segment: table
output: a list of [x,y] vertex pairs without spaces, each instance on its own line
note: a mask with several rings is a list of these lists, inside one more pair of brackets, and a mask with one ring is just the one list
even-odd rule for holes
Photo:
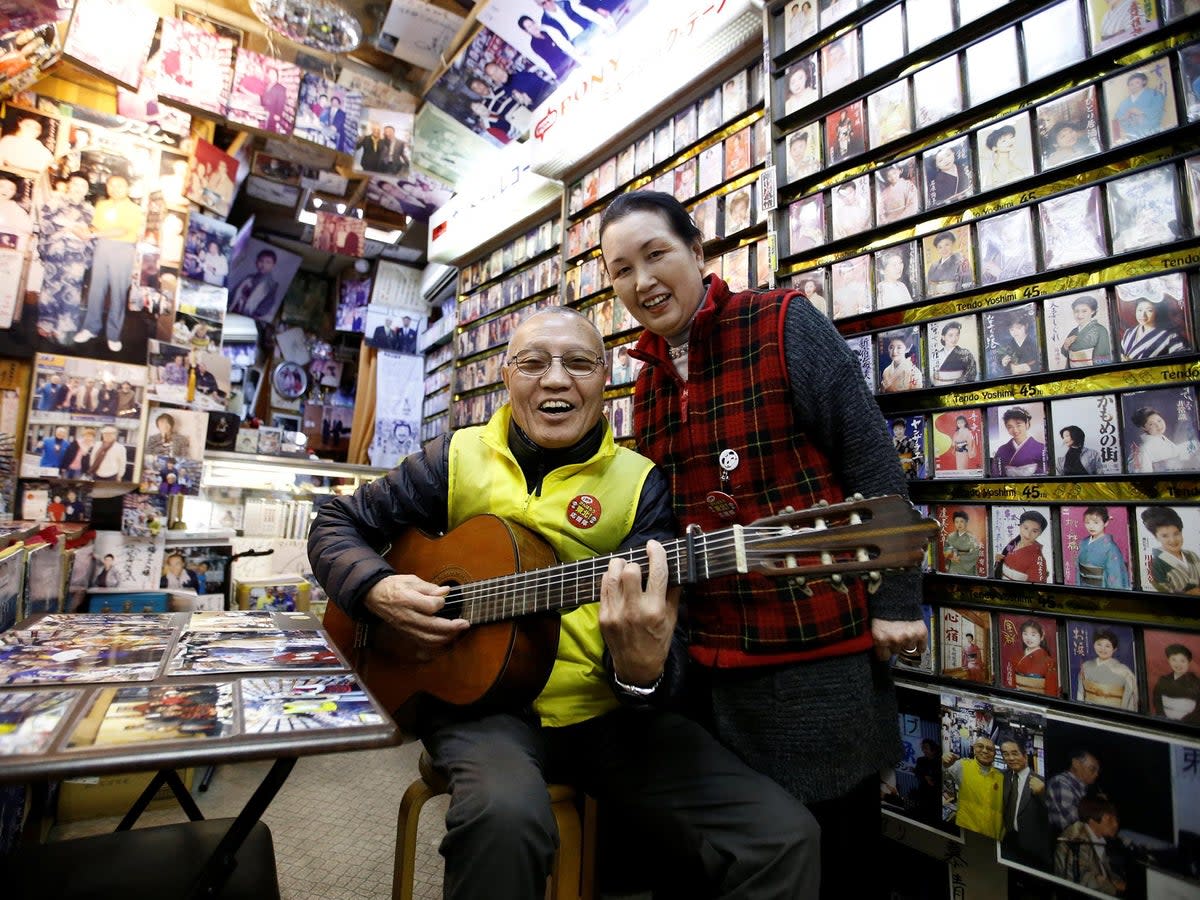
[[[31,617],[0,636],[0,720],[16,724],[15,730],[0,735],[0,782],[47,782],[65,777],[156,769],[158,773],[113,834],[20,849],[6,864],[5,885],[24,884],[29,896],[105,896],[89,883],[89,868],[104,860],[111,871],[122,870],[113,854],[132,857],[135,876],[144,871],[154,890],[148,895],[125,881],[119,887],[129,895],[213,897],[227,886],[235,895],[262,896],[261,878],[276,876],[268,829],[258,821],[300,756],[383,747],[400,743],[400,734],[386,711],[357,680],[316,619],[306,614],[251,611],[157,615],[56,615]],[[178,768],[273,758],[272,767],[236,819],[208,823],[175,772]],[[184,824],[129,831],[163,783],[170,786],[190,820]],[[235,873],[258,869],[257,885],[236,885]],[[79,882],[77,895],[60,879],[73,874]],[[169,868],[146,863],[155,859],[167,859]],[[164,854],[164,846],[184,851]]]

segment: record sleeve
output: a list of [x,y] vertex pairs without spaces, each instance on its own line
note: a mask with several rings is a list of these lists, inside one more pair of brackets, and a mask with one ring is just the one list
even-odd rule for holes
[[929,421],[927,416],[918,414],[906,417],[898,417],[890,421],[890,428],[894,447],[906,478],[910,480],[920,480],[929,477]]
[[992,614],[985,611],[941,607],[940,612],[940,640],[939,653],[942,676],[982,684],[991,684],[993,680],[992,651]]
[[871,184],[869,175],[865,175],[842,183],[831,191],[831,231],[833,240],[858,234],[873,227],[874,219],[871,201]]
[[922,250],[925,263],[925,292],[929,298],[953,293],[974,286],[975,282],[974,256],[970,228],[966,224],[934,233],[923,238]]
[[1036,302],[993,311],[986,310],[981,314],[983,330],[985,373],[987,378],[1021,377],[1042,371],[1042,353],[1040,329],[1040,319]]
[[918,182],[918,166],[916,157],[911,157],[880,169],[875,176],[875,191],[877,216],[880,224],[888,224],[917,214],[922,210],[921,192]]
[[4,721],[4,728],[0,732],[0,758],[22,755],[44,753],[50,746],[60,725],[72,707],[74,701],[80,694],[76,691],[57,691],[37,690],[26,692],[7,692],[0,695],[0,721]]
[[825,196],[822,192],[793,202],[788,208],[789,240],[789,253],[795,253],[821,246],[825,243]]
[[982,478],[984,471],[983,412],[978,406],[941,412],[936,414],[933,421],[934,459],[934,478]]
[[1094,55],[1159,28],[1159,21],[1154,0],[1085,0],[1088,21],[1091,51]]
[[906,4],[906,13],[908,40],[908,47],[910,53],[944,35],[948,34],[954,29],[953,6],[952,0],[909,0]]
[[616,180],[618,185],[625,185],[636,176],[635,161],[636,149],[634,144],[630,144],[616,155]]
[[1137,667],[1133,629],[1128,626],[1091,620],[1068,620],[1066,625],[1067,645],[1067,659],[1070,675],[1070,698],[1084,703],[1134,711],[1139,709],[1136,671]]
[[338,675],[291,679],[267,678],[242,680],[241,687],[243,720],[246,733],[252,734],[352,727],[381,724],[385,721],[353,676]]
[[1120,396],[1122,430],[1125,442],[1127,472],[1134,473],[1192,472],[1200,470],[1200,421],[1198,417],[1195,387],[1186,386],[1126,392]]
[[1136,521],[1138,548],[1138,577],[1140,590],[1164,593],[1196,595],[1200,592],[1200,524],[1200,507],[1157,505],[1136,508]]
[[1046,299],[1043,304],[1049,370],[1079,369],[1108,364],[1114,361],[1112,333],[1106,290],[1099,288],[1091,290],[1062,295]]
[[723,179],[723,144],[719,142],[702,150],[697,158],[697,192],[703,193],[720,184]]
[[969,314],[950,319],[931,322],[926,326],[928,335],[930,383],[935,387],[945,387],[973,382],[979,379],[980,368],[978,364],[980,349],[977,317]]
[[724,254],[723,263],[723,279],[733,291],[741,291],[748,290],[750,286],[749,268],[750,252],[750,247],[746,245],[731,250]]
[[867,101],[869,146],[875,148],[911,133],[912,129],[912,106],[908,80],[902,79],[891,83],[868,96]]
[[753,185],[746,185],[723,196],[724,216],[724,233],[727,237],[745,230],[753,224]]
[[905,51],[905,32],[901,4],[896,4],[878,15],[868,20],[861,28],[861,38],[864,66],[864,74],[868,74],[902,57]]
[[978,19],[990,12],[1005,5],[1005,0],[958,0],[957,7],[960,27]]
[[1046,409],[1044,403],[1024,401],[1018,404],[1007,404],[989,407],[986,411],[991,452],[990,473],[992,477],[1018,479],[1048,474],[1050,470],[1046,434]]
[[1200,655],[1200,633],[1145,628],[1142,633],[1147,690],[1150,701],[1148,713],[1192,725],[1200,725],[1200,679],[1196,662]]
[[1193,234],[1200,234],[1200,156],[1195,156],[1184,161],[1184,175],[1187,186],[1191,216],[1191,225]]
[[[721,111],[721,89],[717,87],[699,100],[697,106],[697,132],[699,137],[706,136],[717,128],[723,121]],[[638,171],[645,171],[638,165]],[[639,140],[639,151],[641,142]]]
[[1021,87],[1021,77],[1017,46],[1017,27],[1013,26],[967,47],[965,53],[969,102],[973,106],[978,106],[991,99]]
[[725,81],[722,87],[722,120],[727,122],[742,114],[748,107],[748,71],[743,69]]
[[875,356],[871,335],[861,335],[845,339],[848,348],[857,361],[865,382],[869,390],[874,391],[876,383],[875,372]]
[[690,200],[697,192],[697,159],[693,157],[682,163],[673,170],[674,178],[674,196],[681,201]]
[[771,284],[774,268],[770,263],[770,244],[765,238],[753,243],[754,269],[753,279],[756,287],[767,289]]
[[1106,185],[1110,226],[1112,232],[1114,253],[1168,244],[1182,237],[1184,231],[1177,193],[1176,170],[1174,165],[1166,165],[1135,173],[1111,181]]
[[871,275],[870,254],[866,254],[835,263],[830,268],[831,276],[832,316],[834,320],[871,311]]
[[649,132],[636,142],[635,149],[635,166],[636,174],[643,174],[650,170],[655,164],[655,132]]
[[804,2],[793,2],[785,4],[783,11],[783,23],[784,49],[790,49],[815,34],[818,26],[818,15],[817,4],[811,0]]
[[1000,661],[1000,686],[1056,698],[1060,697],[1058,630],[1057,620],[1047,617],[1024,614],[1002,613],[998,616],[998,638]]
[[1053,548],[1055,544],[1050,506],[996,505],[990,507],[991,521],[992,555],[991,576],[1002,580],[1029,583],[1048,583],[1057,581]]
[[781,85],[782,108],[784,115],[790,114],[806,107],[815,102],[820,96],[820,91],[816,68],[816,58],[815,54],[803,58],[788,66],[785,70]]
[[860,100],[851,103],[825,117],[826,157],[829,163],[837,163],[866,151],[866,139],[864,123],[864,103]]
[[1065,584],[1110,589],[1130,589],[1132,585],[1129,508],[1122,506],[1060,506],[1060,534]]
[[1169,356],[1190,352],[1192,348],[1192,332],[1189,312],[1187,279],[1184,273],[1176,272],[1118,284],[1115,288],[1117,314],[1121,336],[1121,360],[1128,361]]
[[976,226],[980,252],[980,282],[986,285],[1023,277],[1033,273],[1037,270],[1031,212],[1029,208],[1020,208],[1012,211],[980,220]]
[[958,55],[953,55],[916,72],[913,77],[914,104],[917,127],[923,127],[942,120],[963,110],[962,82]]
[[1193,44],[1181,49],[1178,54],[1187,120],[1191,122],[1200,120],[1200,44]]
[[673,140],[675,152],[679,152],[687,148],[696,141],[697,133],[697,113],[695,104],[691,104],[674,116],[674,129]]
[[974,193],[973,168],[969,137],[965,135],[937,147],[924,151],[923,156],[924,179],[926,192],[926,208],[929,209],[959,200]]
[[859,4],[859,0],[820,0],[819,4],[820,18],[820,27],[826,28],[845,17],[855,10]]
[[751,131],[750,127],[745,127],[727,137],[724,142],[724,167],[725,179],[730,180],[753,166],[751,147]]
[[916,241],[910,241],[874,253],[875,279],[875,308],[883,309],[910,303],[922,296],[922,282],[919,252]]
[[669,119],[654,130],[654,161],[656,165],[666,161],[673,154],[673,121]]
[[785,171],[788,182],[814,174],[821,168],[822,148],[819,122],[813,122],[787,135],[785,139]]
[[1100,130],[1100,120],[1095,86],[1089,86],[1042,104],[1035,109],[1041,167],[1045,170],[1097,154],[1103,148]]
[[1060,71],[1083,59],[1086,54],[1080,8],[1078,0],[1062,0],[1023,20],[1022,25],[1022,43],[1028,80],[1034,81],[1054,72]]
[[1045,269],[1054,269],[1104,258],[1107,253],[1101,213],[1100,186],[1093,186],[1050,198],[1038,204]]
[[692,210],[693,220],[700,232],[702,241],[710,241],[720,235],[719,208],[720,198],[712,196],[696,204]]
[[880,378],[879,393],[893,393],[919,389],[925,387],[923,369],[923,350],[920,326],[915,325],[881,333],[878,338],[878,349]]
[[1030,177],[1034,172],[1033,150],[1029,114],[1024,112],[976,131],[976,150],[981,190],[988,190]]
[[826,44],[820,49],[821,73],[821,90],[824,95],[831,94],[861,77],[861,68],[859,60],[859,51],[858,30],[852,30]]
[[88,711],[75,728],[67,745],[73,749],[141,743],[225,737],[235,732],[232,683],[221,684],[145,685],[102,689],[93,696]]
[[[828,299],[827,272],[825,268],[817,268],[800,273],[792,277],[792,287],[802,292],[813,306],[826,316],[830,315]],[[874,385],[874,377],[868,379],[868,384]],[[873,361],[873,353],[868,353],[868,358]]]
[[969,504],[936,505],[933,509],[933,514],[939,525],[940,535],[937,545],[937,571],[953,575],[986,578],[989,540],[989,520],[987,507],[983,505]]
[[1106,112],[1105,123],[1110,146],[1116,146],[1147,137],[1175,127],[1178,123],[1169,59],[1160,57],[1106,80],[1102,85]]

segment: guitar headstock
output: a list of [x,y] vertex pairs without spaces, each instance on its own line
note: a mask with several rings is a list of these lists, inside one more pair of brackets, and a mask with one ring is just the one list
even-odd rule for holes
[[866,499],[857,495],[843,502],[824,504],[803,510],[789,510],[776,515],[762,518],[746,526],[743,532],[748,569],[769,576],[839,581],[842,575],[860,573],[879,573],[885,570],[917,568],[924,558],[926,545],[938,531],[937,521],[920,514],[908,501],[896,494]]

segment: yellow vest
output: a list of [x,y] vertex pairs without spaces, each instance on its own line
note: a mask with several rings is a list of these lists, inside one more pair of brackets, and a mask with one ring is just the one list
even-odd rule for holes
[[[477,515],[491,513],[536,532],[552,546],[559,560],[569,562],[614,552],[632,528],[643,484],[653,464],[647,458],[613,443],[611,429],[607,428],[598,452],[585,462],[564,466],[545,475],[539,494],[528,493],[525,476],[507,444],[512,409],[506,403],[486,425],[462,429],[453,435],[450,447],[448,521],[450,529]],[[619,705],[602,664],[604,646],[598,622],[599,604],[590,603],[563,614],[556,658],[549,679],[533,706],[545,727],[558,727],[588,720]]]
[[993,766],[985,774],[977,761],[973,759],[964,759],[962,769],[962,782],[958,794],[956,825],[998,840],[1003,826],[1002,795],[1003,775]]

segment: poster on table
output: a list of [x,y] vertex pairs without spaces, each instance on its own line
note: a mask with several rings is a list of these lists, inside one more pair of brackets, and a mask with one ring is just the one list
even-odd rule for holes
[[391,468],[407,455],[420,449],[420,427],[423,410],[424,361],[420,356],[396,353],[380,353],[378,359],[376,418],[374,436],[367,453],[373,466]]
[[236,730],[233,684],[143,685],[101,689],[95,694],[85,715],[75,726],[68,743],[68,749],[83,749],[95,747],[169,741],[188,741],[232,735]]
[[239,47],[236,54],[230,97],[225,109],[225,117],[231,122],[282,135],[291,135],[295,121],[302,70],[294,64]]
[[160,97],[213,114],[222,115],[228,102],[233,69],[234,39],[207,31],[202,27],[174,18],[163,18],[159,46],[156,56],[150,61],[156,72],[157,89]]
[[133,0],[76,0],[74,12],[64,46],[64,54],[72,60],[133,90],[138,89],[159,21],[158,15],[150,8]]
[[274,320],[285,295],[302,262],[302,256],[251,237],[241,246],[240,251],[233,259],[229,278],[230,290],[228,311],[266,322]]

